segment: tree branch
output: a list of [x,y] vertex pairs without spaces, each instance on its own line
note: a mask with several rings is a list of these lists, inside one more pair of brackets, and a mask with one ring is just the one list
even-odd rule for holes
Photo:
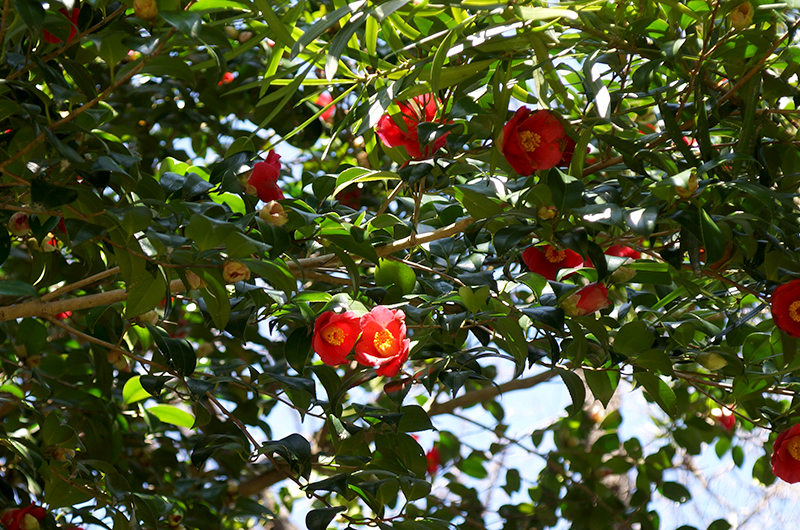
[[[38,316],[53,316],[62,312],[86,309],[126,301],[128,296],[125,289],[111,291],[58,301],[46,301],[54,297],[52,292],[41,299],[0,307],[0,322],[14,319]],[[395,252],[451,236],[462,231],[475,221],[471,216],[452,224],[433,231],[418,235],[413,235],[375,249],[378,256],[387,256]],[[320,279],[321,275],[312,272],[308,274],[306,270],[336,263],[338,259],[333,253],[321,256],[301,259],[287,264],[291,273],[298,278]],[[186,287],[180,279],[170,282],[170,292],[184,292]],[[110,271],[85,279],[83,285],[90,283],[92,279],[104,274],[108,275]],[[326,275],[324,281],[332,280]],[[334,280],[330,283],[341,283]]]

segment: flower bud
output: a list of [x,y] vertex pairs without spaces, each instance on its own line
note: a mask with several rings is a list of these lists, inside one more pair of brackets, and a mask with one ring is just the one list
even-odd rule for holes
[[561,306],[566,315],[572,317],[581,316],[594,313],[610,305],[607,288],[602,283],[596,283],[582,288],[563,301]]
[[192,290],[196,290],[202,287],[206,287],[207,283],[196,274],[191,271],[186,271],[186,277],[187,281]]
[[155,310],[151,310],[137,317],[140,324],[148,323],[155,326],[159,319],[158,314]]
[[696,173],[692,172],[687,182],[687,187],[685,188],[681,186],[675,186],[676,192],[681,199],[689,199],[694,195],[698,188],[698,181]]
[[706,369],[714,371],[724,368],[729,363],[722,356],[714,352],[700,352],[695,356],[695,361]]
[[259,211],[259,217],[266,222],[279,226],[285,225],[288,221],[288,216],[281,204],[274,200],[266,203],[265,207]]
[[248,267],[242,263],[237,261],[226,261],[223,266],[223,279],[228,283],[236,283],[236,282],[250,279],[251,273]]
[[545,220],[549,220],[555,217],[558,213],[554,207],[543,206],[538,209],[537,214],[540,219]]
[[168,521],[167,521],[170,526],[176,526],[180,525],[183,518],[183,516],[179,514],[170,514],[168,517]]
[[47,253],[56,251],[58,248],[58,240],[54,237],[52,233],[49,233],[42,242],[41,249],[42,250]]
[[241,31],[238,36],[238,41],[242,44],[243,44],[250,40],[254,35],[255,34],[251,31]]
[[32,369],[38,368],[41,362],[41,356],[37,355],[29,355],[25,360],[25,362],[26,366]]
[[30,230],[29,224],[28,215],[22,212],[16,212],[11,217],[8,223],[8,229],[11,234],[15,236],[22,236],[28,234]]
[[133,2],[134,12],[136,16],[144,20],[149,21],[154,19],[159,15],[158,6],[156,0],[134,0]]
[[612,273],[609,279],[610,282],[614,284],[619,283],[623,283],[629,281],[635,277],[637,273],[636,270],[629,267],[622,266]]
[[224,29],[225,34],[231,39],[236,39],[238,38],[240,34],[239,30],[238,30],[232,26],[225,26]]
[[736,30],[742,30],[750,26],[752,23],[754,12],[753,5],[749,2],[743,2],[734,8],[729,15],[731,26]]

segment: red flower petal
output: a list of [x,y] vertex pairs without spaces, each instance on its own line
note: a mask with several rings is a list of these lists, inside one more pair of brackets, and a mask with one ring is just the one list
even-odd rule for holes
[[771,311],[773,320],[778,327],[794,337],[800,337],[800,279],[796,279],[781,285],[773,292],[771,302]]
[[583,266],[583,258],[578,254],[568,249],[563,250],[559,250],[549,244],[541,247],[530,247],[525,250],[522,255],[523,262],[526,264],[530,271],[539,274],[549,280],[555,280],[558,272],[563,268],[573,268]]
[[364,365],[377,367],[377,374],[392,377],[398,373],[402,365],[408,358],[409,353],[410,341],[406,336],[405,313],[401,310],[392,310],[382,306],[376,306],[372,311],[362,316],[360,322],[362,334],[355,346],[355,356],[357,361]]
[[352,311],[338,314],[328,310],[316,319],[312,341],[313,348],[325,364],[333,366],[346,363],[346,357],[352,349],[360,332],[360,320],[356,313]]
[[[376,127],[376,133],[386,147],[403,147],[412,159],[419,159],[429,156],[445,145],[447,133],[436,139],[432,147],[427,145],[423,152],[420,148],[417,126],[421,122],[427,122],[434,121],[440,101],[431,94],[424,94],[415,97],[411,100],[399,103],[401,113],[395,118],[388,115],[382,116]],[[397,119],[402,119],[405,130],[401,126]]]
[[773,452],[771,459],[772,470],[775,476],[789,483],[793,483],[800,482],[800,424],[797,424],[780,434],[774,443]]
[[284,198],[284,194],[277,184],[281,166],[279,161],[280,156],[270,149],[266,161],[255,164],[251,175],[248,180],[248,184],[256,189],[257,194],[260,200],[264,202],[268,202],[272,200],[279,200]]
[[549,169],[557,165],[562,159],[566,145],[567,136],[560,120],[552,112],[545,110],[532,112],[526,107],[521,107],[504,127],[503,132],[502,152],[511,166],[520,176],[528,176],[537,170],[544,169]]

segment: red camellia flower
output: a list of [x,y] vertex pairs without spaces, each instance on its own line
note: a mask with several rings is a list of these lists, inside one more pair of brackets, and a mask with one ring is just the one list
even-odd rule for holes
[[773,320],[778,327],[794,337],[800,337],[800,279],[796,279],[781,285],[773,292],[771,302],[771,311]]
[[398,373],[402,364],[408,359],[410,342],[406,335],[405,313],[401,310],[392,310],[382,306],[377,306],[368,313],[362,316],[360,320],[362,334],[355,346],[355,356],[357,361],[364,365],[377,367],[377,374],[392,377]]
[[40,527],[39,523],[43,520],[46,514],[46,510],[34,504],[24,508],[17,508],[5,510],[0,518],[0,520],[7,530],[38,530]]
[[637,251],[630,247],[622,245],[615,245],[605,250],[604,254],[611,256],[623,257],[627,258],[636,259],[641,259],[641,253]]
[[222,77],[220,81],[218,82],[218,86],[230,83],[234,80],[235,76],[232,72],[225,72]]
[[281,168],[279,160],[281,156],[270,149],[266,161],[257,163],[253,168],[251,175],[247,182],[247,194],[257,194],[261,201],[266,202],[283,199],[284,195],[277,183]]
[[30,230],[28,215],[23,212],[15,212],[10,218],[7,226],[10,233],[16,236],[22,236],[27,234]]
[[[80,9],[75,6],[72,10],[71,15],[64,7],[59,12],[69,19],[71,24],[68,41],[71,41],[77,34],[77,27]],[[62,40],[46,30],[43,30],[43,36],[45,41],[49,43],[56,44],[62,42]]]
[[427,465],[427,471],[430,476],[434,475],[440,466],[440,453],[437,447],[435,446],[426,453]]
[[[332,95],[327,92],[324,92],[319,95],[315,101],[315,104],[321,107],[325,107],[333,101]],[[336,111],[336,107],[332,106],[321,114],[320,117],[323,121],[328,122],[332,121]]]
[[539,170],[552,168],[560,163],[568,146],[568,137],[560,120],[552,112],[545,110],[532,112],[526,107],[521,107],[503,128],[502,152],[513,169],[521,176],[528,176]]
[[525,250],[522,255],[522,259],[531,272],[537,273],[549,280],[555,280],[559,270],[563,268],[573,268],[583,266],[583,258],[575,252],[570,250],[559,250],[550,245],[546,245],[540,248],[534,247],[530,247]]
[[789,483],[793,483],[800,482],[800,423],[792,427],[788,430],[781,433],[775,441],[771,460],[772,470],[775,476]]
[[389,115],[384,115],[379,121],[376,128],[376,133],[384,144],[390,148],[403,146],[412,159],[420,159],[430,156],[445,145],[447,133],[437,138],[432,147],[428,145],[421,151],[417,128],[420,122],[430,122],[435,120],[437,108],[441,103],[433,94],[423,94],[405,102],[399,103],[401,111],[400,115],[405,125],[405,130]]
[[732,411],[724,406],[720,408],[715,408],[711,411],[711,415],[724,429],[728,431],[732,431],[735,425],[736,418]]
[[610,305],[608,297],[608,291],[605,285],[601,283],[595,283],[582,288],[575,293],[569,296],[562,304],[562,308],[567,316],[576,317],[591,314]]
[[570,164],[574,155],[574,151],[576,146],[576,142],[570,136],[565,136],[562,141],[563,149],[563,153],[561,159],[557,165],[560,167],[567,168]]
[[360,332],[360,320],[356,313],[352,311],[339,314],[327,310],[316,319],[312,342],[314,350],[325,364],[333,366],[342,364],[346,362],[346,357],[352,349]]

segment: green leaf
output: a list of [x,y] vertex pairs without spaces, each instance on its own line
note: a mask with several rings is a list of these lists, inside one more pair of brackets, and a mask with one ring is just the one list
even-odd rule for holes
[[558,368],[558,372],[565,384],[572,398],[572,403],[567,409],[568,417],[571,417],[578,413],[583,408],[585,400],[585,388],[582,379],[576,374],[574,372]]
[[75,201],[78,197],[78,192],[73,189],[53,184],[43,179],[33,179],[31,182],[31,200],[35,203],[41,204],[44,208],[51,209]]
[[0,386],[0,393],[8,393],[13,395],[19,399],[24,399],[24,394],[21,389],[17,386],[13,384],[4,384]]
[[602,402],[604,407],[607,407],[618,385],[620,378],[619,372],[615,370],[590,370],[584,369],[583,373],[588,386],[595,398]]
[[684,503],[692,499],[691,494],[685,486],[675,482],[664,482],[659,490],[662,494],[669,499],[679,503]]
[[551,20],[561,18],[566,18],[572,20],[578,20],[579,16],[575,11],[564,9],[537,7],[530,7],[515,5],[514,7],[514,11],[518,18],[525,20]]
[[622,355],[630,356],[635,355],[651,347],[655,340],[653,333],[649,330],[647,324],[642,321],[635,321],[624,325],[617,333],[613,345],[614,351]]
[[21,297],[38,297],[38,294],[35,288],[31,285],[25,282],[14,280],[2,280],[0,283],[0,295],[4,296]]
[[311,447],[309,442],[302,436],[298,434],[292,434],[287,437],[277,441],[266,441],[258,450],[259,454],[276,454],[289,463],[292,470],[298,472],[308,480],[311,470]]
[[669,357],[665,351],[660,349],[648,349],[637,356],[634,361],[635,364],[652,371],[667,375],[673,375],[673,366]]
[[[147,74],[158,77],[175,77],[184,80],[194,85],[195,79],[194,74],[191,68],[185,61],[178,57],[173,57],[165,55],[161,55],[151,59],[141,70],[141,74]],[[196,3],[191,7],[196,7]]]
[[433,429],[433,426],[427,413],[419,405],[408,405],[401,408],[402,416],[398,425],[398,432],[418,432]]
[[672,389],[661,379],[657,376],[647,372],[639,372],[634,374],[635,381],[640,384],[649,395],[651,399],[657,403],[670,417],[675,417],[677,410],[677,399]]
[[195,420],[193,415],[183,410],[171,405],[155,405],[145,409],[150,413],[157,417],[160,421],[181,427],[190,428],[193,426]]
[[194,12],[180,11],[161,11],[160,14],[164,20],[176,29],[193,39],[197,39],[202,23],[202,19],[200,15]]
[[127,405],[144,399],[150,398],[151,394],[146,391],[142,386],[140,380],[140,376],[137,375],[127,380],[123,388],[123,403]]
[[151,267],[146,268],[134,285],[129,284],[127,290],[128,298],[125,309],[126,318],[130,319],[143,314],[155,308],[161,300],[165,299],[168,294],[166,281],[161,273],[157,268],[151,271]]
[[159,351],[166,359],[169,366],[180,374],[184,376],[192,374],[195,370],[197,359],[194,349],[186,339],[180,339],[172,338],[164,331],[156,327],[146,323],[145,325],[153,338],[157,346]]
[[309,511],[306,516],[306,525],[308,530],[326,530],[331,522],[338,514],[347,510],[346,506],[336,506],[338,507],[320,508]]

